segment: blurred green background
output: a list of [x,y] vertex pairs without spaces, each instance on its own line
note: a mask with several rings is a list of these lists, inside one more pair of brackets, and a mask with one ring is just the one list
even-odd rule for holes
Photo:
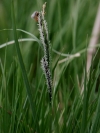
[[[64,133],[67,127],[70,133],[75,130],[77,133],[80,128],[80,122],[82,127],[85,122],[82,123],[82,113],[84,108],[82,108],[84,103],[81,93],[82,85],[83,73],[85,66],[86,59],[84,56],[86,53],[81,54],[78,58],[75,58],[67,63],[63,63],[58,65],[56,63],[58,59],[60,60],[65,58],[52,51],[51,53],[52,61],[52,70],[56,69],[57,70],[52,72],[54,87],[53,91],[55,91],[54,98],[53,116],[53,120],[51,123],[49,122],[51,115],[49,114],[48,107],[47,94],[45,82],[45,78],[43,78],[43,73],[41,69],[40,61],[43,55],[43,52],[40,46],[37,42],[32,42],[29,41],[25,42],[20,42],[20,47],[22,55],[26,69],[32,91],[33,100],[36,105],[35,108],[39,117],[38,121],[40,128],[43,132],[47,133],[45,128],[51,131],[50,124],[52,123],[54,129],[56,133]],[[47,5],[45,18],[47,22],[49,34],[50,44],[51,42],[51,48],[59,52],[62,52],[66,54],[74,54],[81,51],[89,45],[90,40],[96,16],[98,8],[100,1],[98,0],[47,0]],[[33,122],[32,115],[29,106],[29,104],[26,99],[27,95],[20,68],[18,62],[16,50],[15,45],[10,45],[0,50],[0,63],[1,67],[0,72],[0,85],[1,89],[0,98],[1,117],[0,126],[5,125],[1,130],[6,132],[7,129],[11,129],[12,133],[16,128],[16,124],[20,129],[20,133],[23,129],[23,132],[29,130],[27,125],[33,128],[34,123]],[[37,22],[30,17],[34,11],[41,11],[45,0],[14,0],[15,9],[16,25],[17,29],[21,29],[27,31],[40,38],[38,28]],[[11,6],[11,0],[0,0],[0,45],[10,41],[14,40],[14,36],[12,30],[3,30],[6,29],[12,29]],[[86,125],[90,130],[90,125],[93,121],[92,117],[97,107],[95,101],[100,101],[100,100],[96,100],[95,97],[98,99],[99,96],[94,93],[97,88],[98,91],[99,75],[99,66],[95,71],[94,69],[99,61],[99,51],[93,63],[93,68],[91,76],[86,85],[88,89],[87,94],[89,97],[86,102],[88,102],[89,98],[89,111],[88,116],[89,124]],[[20,31],[17,31],[18,37],[19,39],[24,38],[30,38],[32,37]],[[11,117],[7,116],[8,121],[6,125],[6,113],[3,113],[9,110],[13,111]],[[100,35],[97,43],[100,44]],[[20,123],[19,119],[25,122]],[[94,104],[91,104],[95,98]],[[24,110],[23,108],[24,104],[26,104]],[[68,118],[68,127],[66,122]],[[9,128],[11,123],[12,128],[13,129]],[[74,125],[73,126],[72,130],[70,125]],[[3,111],[2,105],[4,105],[4,109]],[[76,112],[73,112],[75,108]],[[19,129],[17,128],[16,133]],[[44,125],[47,124],[47,127]],[[22,115],[20,118],[20,114]],[[4,127],[7,126],[7,128]]]
[[[71,53],[76,52],[83,49],[86,45],[86,41],[90,42],[89,41],[91,34],[97,11],[99,2],[99,0],[80,0],[79,5],[77,0],[47,0],[46,19],[48,23],[49,35],[50,40],[52,47],[56,50],[68,54],[66,53]],[[37,23],[33,20],[31,18],[31,14],[35,11],[41,11],[42,7],[42,6],[45,1],[41,0],[29,0],[31,1],[25,0],[15,0],[14,2],[15,6],[16,24],[18,29],[22,29],[27,31],[33,34],[39,38],[39,35]],[[11,1],[9,0],[4,0],[0,1],[0,30],[5,29],[12,29],[11,10]],[[29,42],[25,42],[20,44],[24,59],[27,67],[29,67],[31,63],[37,64],[35,62],[37,58],[37,51],[39,46],[37,43]],[[0,44],[2,44],[11,40],[13,40],[13,35],[12,31],[0,31]],[[16,53],[15,47],[16,46],[12,45],[8,47],[7,48],[7,55],[8,59],[7,60],[7,64],[8,68],[9,68],[12,61],[13,57]],[[18,32],[18,38],[26,38],[30,37],[23,33],[19,32]],[[4,52],[5,48],[1,49],[0,50],[0,57],[3,62],[4,58]],[[53,55],[52,61],[55,61],[55,59],[57,55],[53,53],[52,57]],[[75,51],[73,50],[75,47]]]
[[[62,52],[66,54],[74,54],[81,51],[82,50],[87,47],[88,47],[92,32],[99,4],[99,0],[94,0],[96,1],[90,0],[47,0],[47,5],[45,18],[46,18],[48,26],[49,36],[52,48],[60,52]],[[45,1],[41,0],[29,0],[31,1],[25,0],[23,1],[17,0],[14,1],[15,9],[16,25],[17,29],[21,29],[29,32],[35,35],[36,37],[40,38],[39,35],[38,26],[36,21],[32,19],[31,18],[32,13],[35,11],[40,11],[42,10],[42,6]],[[21,42],[20,45],[21,50],[24,62],[27,72],[31,71],[30,72],[30,81],[31,83],[34,79],[34,83],[39,81],[39,79],[35,77],[42,75],[41,74],[41,70],[40,61],[43,54],[43,52],[41,48],[37,42],[32,42],[28,41],[26,42]],[[4,1],[0,1],[0,42],[1,46],[4,43],[14,40],[13,32],[10,30],[2,30],[5,29],[12,29],[11,7],[11,1],[9,0],[2,0]],[[64,82],[64,86],[66,85],[65,84],[72,88],[74,81],[76,82],[76,76],[78,76],[78,78],[77,83],[81,84],[83,75],[84,62],[84,57],[85,51],[80,57],[76,58],[68,65],[67,69],[64,73],[64,77],[63,77],[62,81],[65,80]],[[0,49],[0,55],[1,61],[4,65],[5,56],[5,52],[7,57],[6,62],[6,70],[9,71],[12,63],[17,54],[16,53],[15,45],[11,45],[4,48]],[[53,52],[51,52],[52,60],[52,69],[59,57],[59,55]],[[30,36],[26,34],[19,31],[17,33],[19,39],[24,38],[31,38]],[[58,79],[59,75],[60,69],[64,64],[63,62],[62,64],[58,66],[58,69],[56,73],[56,76]],[[95,67],[98,62],[98,60],[96,60],[94,65]],[[61,56],[59,60],[66,58]],[[12,82],[12,77],[11,80]]]

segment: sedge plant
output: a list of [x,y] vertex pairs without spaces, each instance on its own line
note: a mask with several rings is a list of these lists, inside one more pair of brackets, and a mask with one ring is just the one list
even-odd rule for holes
[[[48,33],[47,24],[45,18],[45,3],[41,12],[35,11],[32,16],[37,22],[39,27],[37,27],[30,18],[31,12],[41,6],[43,1],[32,0],[28,1],[26,0],[17,2],[13,0],[14,4],[12,4],[12,22],[10,19],[10,10],[8,4],[11,2],[4,0],[0,4],[1,9],[0,16],[0,21],[0,28],[5,30],[0,31],[0,99],[0,133],[100,133],[100,57],[100,38],[94,48],[98,48],[97,52],[93,57],[89,74],[87,74],[86,69],[86,56],[89,49],[85,46],[88,46],[95,18],[99,3],[99,0],[92,1],[88,0],[72,0],[68,1],[60,0],[52,0],[48,1],[47,10],[47,16],[48,24],[50,31],[50,36]],[[46,90],[48,87],[49,93],[49,101],[53,103],[52,110],[48,103],[47,98],[48,94]],[[8,24],[14,24],[7,27],[4,25],[2,25],[3,22]],[[51,49],[49,37],[53,45],[53,49]],[[12,29],[8,30],[3,28],[8,28],[12,25]],[[42,47],[42,51],[43,57],[41,58],[41,51],[40,46]],[[40,39],[37,38],[39,32],[40,36]],[[84,92],[81,91],[84,85]],[[84,74],[83,82],[82,82],[83,72]],[[51,65],[52,63],[52,75],[51,72]],[[51,54],[53,58],[51,63]],[[43,68],[41,72],[40,66]],[[16,5],[14,10],[13,6]],[[88,34],[88,38],[86,39],[87,34]],[[6,13],[6,18],[5,16],[4,12]],[[45,74],[45,80],[43,77]],[[40,64],[40,58],[41,60],[41,65]],[[11,63],[11,59],[13,60]]]
[[47,23],[45,19],[44,18],[46,5],[46,1],[43,5],[43,8],[41,12],[36,11],[30,16],[33,18],[38,22],[38,24],[40,36],[41,41],[43,49],[44,55],[42,58],[41,63],[42,69],[44,73],[45,77],[48,90],[50,102],[51,104],[52,96],[52,80],[50,67],[51,65],[50,49],[50,47],[51,49],[50,44],[48,33]]

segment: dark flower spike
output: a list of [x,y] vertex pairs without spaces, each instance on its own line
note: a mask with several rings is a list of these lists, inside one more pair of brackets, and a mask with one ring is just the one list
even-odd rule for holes
[[38,23],[39,28],[40,38],[42,43],[44,54],[44,56],[41,61],[41,65],[46,79],[46,82],[48,90],[50,102],[51,104],[52,98],[52,79],[50,67],[51,62],[50,57],[50,43],[48,35],[48,31],[47,24],[46,20],[44,18],[46,5],[46,1],[43,5],[42,11],[40,12],[36,11],[32,14],[31,18],[35,19]]
[[49,68],[48,67],[48,63],[45,58],[44,56],[41,61],[41,65],[44,73],[45,74],[46,82],[48,89],[48,90],[50,101],[51,104],[52,96],[52,86],[51,73]]

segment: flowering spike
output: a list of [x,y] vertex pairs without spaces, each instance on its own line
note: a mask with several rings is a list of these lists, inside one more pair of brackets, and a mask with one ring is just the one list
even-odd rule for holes
[[38,23],[39,30],[41,42],[42,42],[43,49],[44,53],[44,57],[42,58],[41,63],[42,68],[45,75],[46,81],[47,86],[50,100],[50,104],[51,103],[52,95],[52,80],[50,66],[50,62],[51,64],[50,59],[50,43],[48,35],[48,31],[47,24],[46,20],[44,18],[46,5],[46,1],[43,5],[42,11],[41,12],[37,12],[37,11],[33,13],[31,17],[35,19]]

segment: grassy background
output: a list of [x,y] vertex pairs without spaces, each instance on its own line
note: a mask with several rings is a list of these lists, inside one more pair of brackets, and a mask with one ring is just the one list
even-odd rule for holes
[[[51,108],[49,104],[47,89],[45,83],[45,79],[43,73],[41,69],[40,61],[43,54],[40,45],[36,42],[28,41],[19,43],[29,83],[29,89],[25,83],[25,78],[23,79],[22,69],[20,67],[15,45],[10,45],[4,48],[0,49],[0,133],[52,133],[92,133],[100,133],[100,119],[99,121],[100,113],[100,87],[99,83],[100,79],[100,69],[99,48],[96,53],[96,54],[93,58],[89,78],[87,78],[86,67],[86,51],[81,56],[77,58],[69,59],[65,62],[57,65],[58,60],[66,58],[51,51],[52,61],[52,67],[53,85],[54,83],[53,92],[53,107]],[[52,48],[60,52],[67,54],[74,54],[81,51],[88,46],[90,40],[93,27],[99,3],[99,0],[58,0],[47,0],[46,20],[47,20],[49,32],[49,36]],[[15,8],[14,10],[16,26],[17,29],[22,29],[27,31],[39,38],[39,33],[37,23],[30,18],[31,14],[35,11],[41,11],[42,6],[45,1],[34,0],[23,0],[25,1],[15,0],[14,3]],[[12,29],[14,24],[12,20],[11,11],[11,0],[4,0],[0,2],[0,43],[1,45],[14,39],[14,32],[10,30],[2,30],[5,29]],[[28,35],[22,32],[18,31],[18,39],[25,38],[33,38]],[[30,106],[29,98],[31,97],[26,90],[26,87],[30,91],[32,96],[31,101],[34,107]],[[84,81],[84,91],[81,95],[82,86],[82,82],[83,74],[85,74]],[[100,36],[99,40],[98,44],[100,44]]]

